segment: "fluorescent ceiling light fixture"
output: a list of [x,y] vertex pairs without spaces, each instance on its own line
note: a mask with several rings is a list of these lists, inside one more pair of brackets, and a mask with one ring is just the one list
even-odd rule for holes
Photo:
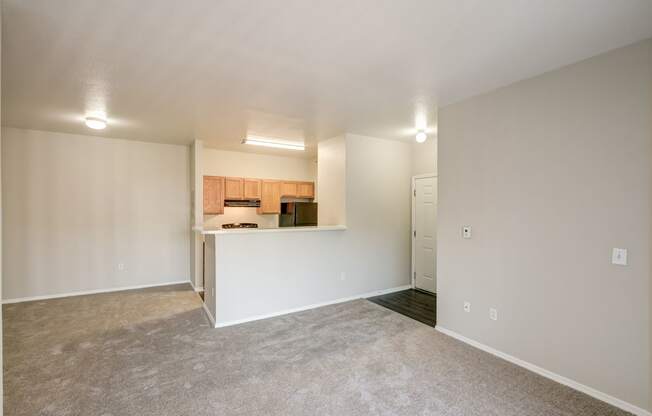
[[418,132],[417,133],[415,137],[418,143],[422,143],[426,141],[427,137],[427,134],[425,133],[426,132],[422,130]]
[[91,116],[90,116],[85,118],[85,122],[86,126],[92,129],[99,130],[106,128],[107,124],[107,120],[99,117]]
[[248,136],[247,138],[243,139],[242,144],[270,147],[291,150],[305,151],[305,147],[304,144],[278,141],[271,139],[253,136]]

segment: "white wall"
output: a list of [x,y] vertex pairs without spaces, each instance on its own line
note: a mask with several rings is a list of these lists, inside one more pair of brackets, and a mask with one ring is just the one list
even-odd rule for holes
[[[649,382],[648,399],[648,408],[652,414],[652,260],[650,260],[649,279],[649,297],[648,312],[649,316],[648,320],[649,324],[649,342],[648,346],[649,352],[648,363],[649,361],[649,373],[648,377]],[[649,88],[650,100],[652,103],[652,71],[649,71]],[[649,246],[649,258],[652,259],[652,242]],[[650,179],[650,198],[652,199],[652,177]],[[652,120],[652,106],[649,107],[649,120]],[[652,127],[649,132],[650,136],[650,142],[652,142]],[[652,220],[650,223],[650,234],[652,237]],[[652,200],[650,202],[650,207],[652,207]],[[650,169],[650,174],[652,175],[652,169]],[[652,216],[652,212],[648,215]]]
[[[200,140],[195,140],[190,147],[189,157],[190,171],[191,202],[191,220],[192,228],[201,228],[203,223],[203,144]],[[191,282],[196,290],[200,290],[203,286],[203,238],[201,234],[191,228],[190,233],[190,250]]]
[[316,166],[316,160],[296,157],[289,157],[252,153],[238,152],[204,148],[203,155],[203,167],[205,175],[260,178],[269,179],[282,179],[308,181],[315,180]]
[[437,137],[428,137],[425,143],[419,143],[413,142],[412,147],[412,174],[413,176],[425,174],[437,173]]
[[[2,168],[4,204],[3,217],[3,239],[12,243],[3,246],[3,297],[7,299],[60,294],[64,293],[189,280],[189,227],[190,221],[189,150],[186,146],[165,145],[76,135],[3,128]],[[118,270],[118,263],[124,263],[124,270]]]
[[[316,160],[302,158],[229,151],[203,148],[203,175],[242,177],[269,179],[279,179],[317,182]],[[244,222],[253,222],[264,228],[278,228],[278,215],[258,215],[255,208],[240,208],[226,207],[223,215],[204,216],[204,226],[219,228],[223,223]]]
[[[3,416],[3,399],[4,395],[3,390],[3,374],[4,370],[3,359],[3,329],[2,308],[0,304],[0,416]],[[2,218],[2,163],[2,133],[0,130],[0,219]],[[2,260],[2,221],[0,220],[0,299],[2,299],[2,284],[3,278],[2,267],[3,269]],[[1,55],[2,57],[1,48],[2,42],[1,38],[2,28],[2,5],[0,2],[0,69],[1,67]],[[1,96],[1,86],[0,88],[0,98]],[[0,70],[0,79],[2,78]]]
[[216,312],[216,292],[215,294],[216,280],[215,278],[216,274],[217,259],[216,252],[216,240],[210,236],[206,236],[202,235],[202,237],[205,242],[205,263],[204,270],[205,274],[204,289],[204,305],[208,310],[213,321],[215,320]]
[[[410,224],[411,144],[352,135],[347,135],[344,141],[346,148],[346,204],[347,230],[319,232],[300,231],[218,235],[216,243],[216,269],[217,321],[223,323],[320,303],[410,284]],[[322,166],[336,167],[335,164],[322,163],[320,151],[319,175],[338,175],[342,172],[323,171]],[[321,201],[327,200],[331,196],[321,193]]]
[[342,225],[346,224],[346,141],[345,136],[341,136],[318,143],[318,175],[319,179],[318,188],[318,193],[325,196],[319,203],[318,216],[318,225]]
[[203,175],[204,151],[203,142],[199,140],[194,140],[190,147],[190,182],[192,197],[191,201],[192,205],[191,213],[193,226],[201,226],[203,223]]
[[[650,286],[652,155],[652,40],[622,49],[440,109],[439,122],[438,325],[593,388],[650,411]],[[610,264],[612,247],[629,249],[629,265],[625,267]],[[460,239],[460,226],[472,225],[474,237],[470,240]],[[488,319],[488,308],[497,307],[500,320],[495,322]],[[472,313],[463,313],[463,301],[472,302]]]
[[225,207],[222,215],[210,215],[205,216],[205,226],[208,228],[220,228],[222,224],[229,223],[247,222],[258,224],[259,228],[278,228],[279,216],[274,214],[269,214],[261,215],[257,214],[256,208],[250,207]]
[[[367,270],[387,276],[387,283],[409,283],[410,264],[411,220],[411,164],[410,145],[405,143],[356,135],[346,134],[346,225],[351,230],[349,234],[352,253],[358,252],[354,261]],[[391,281],[386,273],[399,276],[401,280]],[[383,259],[380,264],[372,265],[370,259]],[[388,269],[383,273],[379,273],[382,268]],[[354,246],[363,246],[354,250]]]

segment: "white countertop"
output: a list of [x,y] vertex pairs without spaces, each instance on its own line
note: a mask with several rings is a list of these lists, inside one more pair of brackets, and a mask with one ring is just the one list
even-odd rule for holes
[[269,228],[247,228],[231,229],[213,228],[199,229],[199,227],[193,227],[194,231],[199,231],[203,234],[243,234],[266,233],[302,232],[331,231],[345,230],[348,228],[343,225],[334,225],[330,226],[317,226],[295,227]]

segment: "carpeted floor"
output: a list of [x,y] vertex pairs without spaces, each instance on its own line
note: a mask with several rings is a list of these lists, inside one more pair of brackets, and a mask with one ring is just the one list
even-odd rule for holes
[[435,329],[377,305],[361,300],[221,329],[212,329],[204,316],[198,296],[187,287],[177,286],[8,305],[4,305],[4,384],[5,416],[32,415],[174,416],[229,415],[502,415],[626,415],[621,411],[440,334]]

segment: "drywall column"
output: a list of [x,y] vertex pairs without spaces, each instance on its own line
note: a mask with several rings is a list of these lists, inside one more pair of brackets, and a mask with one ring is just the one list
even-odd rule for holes
[[191,197],[192,201],[191,206],[191,222],[190,251],[191,281],[196,291],[203,290],[203,237],[199,231],[203,225],[203,142],[199,140],[195,140],[190,147],[190,165]]
[[346,191],[347,187],[346,170],[346,138],[342,136],[323,141],[318,144],[318,161],[317,165],[318,173],[318,195],[320,195],[318,215],[318,225],[346,225]]

